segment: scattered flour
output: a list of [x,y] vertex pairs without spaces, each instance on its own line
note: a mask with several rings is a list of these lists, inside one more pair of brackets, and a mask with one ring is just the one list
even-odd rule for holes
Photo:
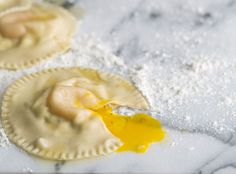
[[[178,59],[170,55],[157,52],[154,57],[153,54],[147,53],[141,61],[132,66],[128,66],[122,59],[115,56],[111,53],[110,48],[99,40],[91,36],[77,36],[72,45],[72,49],[65,54],[56,58],[48,60],[33,67],[15,72],[14,71],[0,70],[0,97],[1,99],[8,85],[25,74],[36,72],[47,68],[81,66],[94,68],[119,74],[124,76],[128,79],[132,79],[136,85],[143,93],[147,98],[151,106],[151,109],[159,112],[157,116],[165,125],[179,129],[207,133],[225,141],[229,140],[234,132],[236,120],[236,93],[232,90],[235,85],[233,80],[236,76],[234,71],[236,63],[215,57],[206,57],[202,56],[189,59]],[[0,138],[1,145],[7,144],[7,140],[2,130]]]
[[176,59],[171,57],[162,59],[164,55],[160,54],[155,57],[152,56],[144,58],[144,62],[134,68],[132,72],[132,79],[148,99],[153,110],[159,111],[158,118],[165,124],[169,126],[183,130],[196,131],[210,134],[219,138],[227,142],[233,135],[235,126],[232,124],[236,122],[236,108],[235,110],[236,93],[231,89],[235,85],[233,82],[234,76],[236,75],[234,71],[235,67],[235,62],[228,62],[226,60],[215,57],[198,57],[190,59]]
[[0,147],[4,147],[8,145],[9,143],[9,142],[5,134],[3,129],[1,127],[0,130]]
[[148,99],[153,110],[159,111],[156,117],[160,119],[163,124],[182,130],[205,133],[212,135],[226,142],[229,141],[235,132],[236,118],[236,94],[235,90],[236,85],[235,34],[235,16],[227,17],[226,11],[227,7],[226,2],[218,1],[179,1],[161,1],[157,4],[155,0],[147,0],[137,7],[135,12],[131,13],[128,20],[121,25],[112,33],[115,38],[116,47],[113,52],[124,57],[125,63],[128,67],[129,71],[129,75]]

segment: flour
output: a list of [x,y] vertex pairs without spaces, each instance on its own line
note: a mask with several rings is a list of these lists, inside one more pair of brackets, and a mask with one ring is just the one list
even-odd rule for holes
[[[155,52],[155,54],[147,52],[143,58],[132,64],[123,63],[122,59],[114,56],[108,58],[107,55],[111,56],[110,52],[108,48],[104,49],[102,44],[95,46],[102,49],[97,52],[92,49],[94,46],[93,41],[88,41],[86,47],[89,50],[82,50],[89,56],[85,59],[81,59],[81,64],[95,68],[101,69],[120,74],[133,81],[135,84],[147,98],[152,110],[157,111],[153,116],[161,120],[164,125],[183,130],[206,133],[216,137],[224,141],[229,141],[235,132],[236,114],[236,92],[234,92],[236,77],[235,66],[236,68],[236,61],[233,59],[229,60],[215,55],[194,55],[190,57],[181,58],[162,52]],[[96,59],[87,63],[95,55]]]
[[[65,54],[58,57],[39,64],[34,67],[15,72],[4,70],[0,70],[0,90],[1,98],[7,86],[25,74],[36,72],[47,68],[80,66],[98,69],[122,75],[128,79],[132,79],[136,85],[147,98],[152,110],[158,111],[159,115],[154,115],[166,125],[183,130],[194,131],[207,133],[223,140],[227,142],[234,132],[234,126],[236,122],[236,101],[236,93],[230,88],[232,80],[236,77],[234,70],[235,66],[235,62],[230,63],[226,60],[215,57],[198,57],[186,59],[179,59],[167,54],[159,52],[154,56],[148,52],[140,62],[133,66],[129,66],[124,63],[123,59],[117,57],[112,54],[109,47],[94,37],[90,36],[76,36],[73,42],[71,50]],[[2,146],[8,142],[2,130],[0,141]]]
[[[39,64],[31,68],[26,69],[14,72],[5,70],[0,70],[0,98],[2,99],[3,94],[8,85],[24,75],[42,70],[47,68],[80,66],[93,68],[114,73],[119,74],[130,80],[132,80],[135,84],[147,98],[152,110],[156,111],[160,114],[154,116],[161,120],[164,125],[183,130],[206,133],[214,136],[224,141],[228,141],[232,136],[235,130],[236,116],[236,92],[233,90],[236,85],[233,81],[236,81],[236,72],[234,71],[236,64],[233,60],[229,61],[222,58],[211,56],[201,56],[186,58],[180,58],[161,52],[157,52],[154,54],[147,52],[144,57],[132,65],[127,65],[122,58],[117,57],[110,52],[111,48],[92,36],[82,36],[77,35],[73,41],[71,50],[62,55]],[[5,134],[1,131],[0,141],[2,146],[8,143],[5,137]]]
[[231,88],[233,84],[234,74],[235,62],[228,62],[226,60],[215,57],[199,57],[188,59],[178,59],[176,58],[162,59],[163,55],[161,53],[156,57],[148,57],[144,58],[145,63],[144,63],[133,71],[132,78],[137,85],[148,99],[153,110],[159,111],[158,117],[164,124],[183,130],[202,132],[215,136],[225,141],[228,141],[234,132],[234,126],[232,123],[236,123],[235,114],[235,100],[236,94]]
[[4,147],[8,145],[9,143],[8,138],[7,140],[6,134],[5,134],[3,129],[1,127],[0,130],[0,147]]

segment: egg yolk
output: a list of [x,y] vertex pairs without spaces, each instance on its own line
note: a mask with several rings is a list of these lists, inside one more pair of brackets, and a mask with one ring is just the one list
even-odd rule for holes
[[125,116],[114,113],[113,113],[111,108],[106,106],[95,111],[102,117],[102,118],[107,127],[113,135],[117,137],[124,143],[117,151],[118,152],[129,151],[133,151],[138,153],[142,153],[146,152],[149,147],[150,143],[158,142],[164,139],[165,135],[164,131],[161,127],[161,125],[159,121],[146,114],[139,113],[132,116]]

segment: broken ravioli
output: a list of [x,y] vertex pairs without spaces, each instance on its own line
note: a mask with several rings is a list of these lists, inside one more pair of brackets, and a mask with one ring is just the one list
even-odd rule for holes
[[52,5],[44,3],[38,4],[32,4],[31,8],[27,10],[21,11],[15,11],[2,16],[0,16],[0,68],[14,69],[18,69],[30,66],[39,62],[44,59],[46,59],[64,52],[69,49],[72,36],[75,30],[76,24],[76,20],[70,13],[63,9],[59,7]]
[[10,140],[28,152],[43,158],[59,160],[68,160],[79,159],[87,157],[102,155],[115,151],[122,146],[123,142],[113,134],[107,127],[103,119],[97,111],[107,106],[126,106],[145,109],[148,108],[146,101],[140,92],[129,82],[117,76],[90,69],[82,68],[61,68],[57,69],[51,69],[26,76],[14,83],[7,91],[4,97],[2,108],[2,113],[3,125]]
[[7,14],[14,12],[28,10],[31,6],[31,0],[0,0],[0,17]]

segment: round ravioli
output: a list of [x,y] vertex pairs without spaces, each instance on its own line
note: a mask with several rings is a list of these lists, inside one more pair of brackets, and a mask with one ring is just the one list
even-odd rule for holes
[[30,8],[31,6],[31,0],[0,0],[0,17],[7,14],[14,12],[26,10]]
[[109,131],[102,119],[94,110],[100,107],[107,105],[115,107],[118,106],[125,106],[144,109],[149,108],[146,100],[133,84],[125,80],[118,76],[91,69],[75,67],[77,68],[64,68],[50,69],[23,77],[11,85],[5,93],[2,106],[2,112],[3,126],[10,140],[28,152],[43,158],[59,160],[70,160],[107,154],[116,150],[122,145],[122,142]]
[[68,12],[60,7],[44,3],[38,4],[32,4],[31,8],[27,10],[21,11],[16,11],[5,15],[0,17],[0,67],[10,69],[18,69],[30,66],[50,57],[55,56],[69,49],[72,37],[74,33],[76,25],[76,21],[74,17]]

